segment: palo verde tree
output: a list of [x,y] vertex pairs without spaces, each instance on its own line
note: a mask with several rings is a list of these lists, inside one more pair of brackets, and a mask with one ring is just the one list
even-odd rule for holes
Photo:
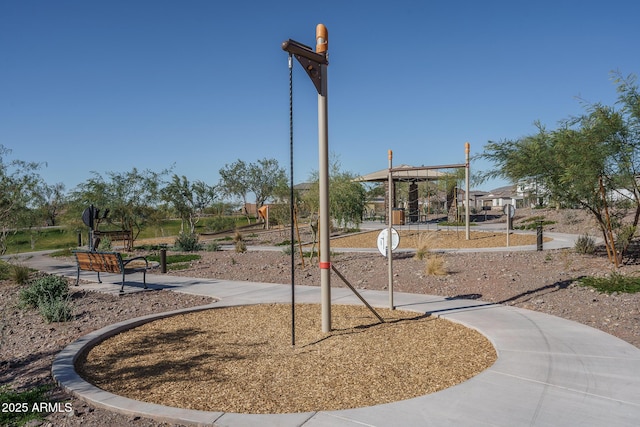
[[287,175],[284,169],[279,166],[277,160],[265,158],[249,165],[248,173],[249,179],[249,189],[255,196],[256,209],[262,207],[268,198],[273,197],[278,189],[286,186],[287,179]]
[[265,159],[252,163],[248,164],[241,160],[235,162],[220,169],[219,173],[221,177],[220,187],[223,192],[230,196],[236,196],[242,199],[244,206],[247,204],[247,195],[252,192],[255,196],[256,209],[260,208],[269,198],[274,196],[278,189],[286,182],[287,178],[286,172],[279,165],[276,159]]
[[0,254],[4,254],[6,250],[6,239],[9,233],[13,232],[22,227],[31,227],[37,218],[33,211],[37,208],[33,201],[38,199],[42,180],[37,172],[42,164],[17,160],[6,161],[6,156],[12,151],[0,144]]
[[92,204],[103,212],[108,208],[109,214],[106,219],[109,223],[116,225],[122,230],[132,231],[132,238],[131,247],[144,226],[148,224],[154,217],[153,213],[160,200],[160,190],[162,183],[162,178],[170,171],[154,172],[149,170],[141,171],[134,167],[131,171],[122,173],[114,172],[107,172],[104,177],[96,172],[92,172],[93,176],[85,182],[81,184],[72,192],[70,197],[79,218],[83,209]]
[[492,161],[496,168],[484,174],[484,178],[499,177],[515,182],[535,182],[548,197],[560,205],[581,207],[592,213],[602,232],[611,261],[618,264],[635,233],[640,215],[640,192],[638,188],[638,179],[640,172],[640,125],[639,92],[633,76],[625,78],[617,76],[615,81],[618,87],[619,98],[616,106],[607,106],[600,104],[586,104],[586,114],[563,121],[558,129],[549,131],[537,122],[538,133],[518,139],[488,143],[480,157]]
[[221,177],[219,186],[221,190],[226,196],[239,197],[243,203],[243,212],[245,207],[247,204],[247,196],[250,191],[249,176],[249,171],[248,166],[243,160],[238,160],[231,164],[225,164],[225,166],[219,170],[220,177]]
[[189,227],[189,233],[194,235],[196,226],[204,213],[204,209],[210,206],[217,197],[216,188],[198,180],[191,182],[184,175],[180,177],[174,173],[171,181],[161,190],[162,199],[171,205],[171,206],[182,220],[181,229],[184,234],[184,224],[187,223]]
[[[329,208],[331,219],[336,222],[337,227],[345,228],[352,224],[356,229],[361,224],[367,198],[367,193],[364,187],[359,183],[354,181],[357,176],[350,172],[341,170],[341,165],[338,159],[334,156],[331,160],[330,164],[329,193]],[[311,177],[312,185],[308,192],[303,196],[303,201],[310,212],[318,212],[319,208],[319,176],[316,170]]]

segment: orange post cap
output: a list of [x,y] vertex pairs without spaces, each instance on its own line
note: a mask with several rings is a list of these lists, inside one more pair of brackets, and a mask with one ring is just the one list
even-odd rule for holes
[[318,24],[316,27],[316,53],[325,53],[328,48],[328,31],[326,27],[322,24]]

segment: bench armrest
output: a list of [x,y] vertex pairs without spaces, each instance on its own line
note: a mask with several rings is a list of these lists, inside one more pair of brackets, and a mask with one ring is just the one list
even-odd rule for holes
[[137,257],[136,257],[128,259],[122,261],[123,265],[123,267],[126,267],[130,262],[138,260],[144,260],[145,264],[145,269],[147,269],[149,268],[149,264],[147,259],[143,256],[139,256]]

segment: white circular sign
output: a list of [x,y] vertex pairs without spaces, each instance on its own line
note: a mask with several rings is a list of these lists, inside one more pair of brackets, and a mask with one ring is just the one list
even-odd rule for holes
[[507,214],[509,218],[513,218],[515,215],[516,207],[511,204],[505,204],[503,208],[503,212],[506,216]]
[[[385,228],[379,234],[377,240],[377,245],[380,252],[383,256],[387,256],[388,251],[387,246],[389,230]],[[392,251],[398,247],[400,239],[399,235],[396,230],[392,228],[391,231],[392,238],[391,240],[392,244],[391,247]]]

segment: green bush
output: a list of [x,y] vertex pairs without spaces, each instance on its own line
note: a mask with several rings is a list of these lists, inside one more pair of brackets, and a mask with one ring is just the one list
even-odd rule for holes
[[574,245],[574,249],[576,253],[583,254],[594,254],[596,250],[596,246],[595,239],[587,234],[586,234],[579,237],[576,241]]
[[43,316],[47,322],[59,322],[71,320],[73,308],[70,301],[69,288],[67,280],[59,276],[50,275],[41,277],[32,281],[29,286],[21,290],[19,296],[21,307],[37,308]]
[[48,323],[55,322],[62,322],[72,320],[73,317],[72,312],[74,311],[68,296],[64,298],[60,297],[52,299],[42,299],[38,307],[41,314]]
[[186,252],[192,252],[202,250],[202,244],[199,243],[199,239],[197,234],[193,233],[180,233],[176,239],[174,245],[176,250]]
[[20,291],[19,298],[22,306],[34,308],[38,308],[42,301],[61,299],[66,299],[69,293],[68,281],[62,277],[53,275],[49,275],[38,278],[32,281],[29,286]]

